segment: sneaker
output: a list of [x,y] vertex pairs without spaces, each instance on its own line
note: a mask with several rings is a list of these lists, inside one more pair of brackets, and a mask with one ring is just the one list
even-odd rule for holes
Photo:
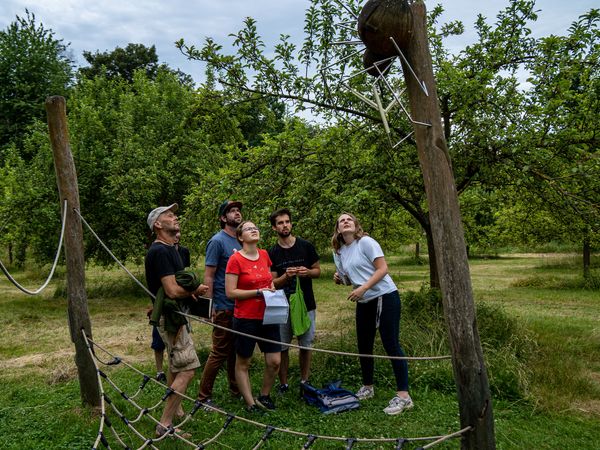
[[165,373],[161,371],[159,371],[156,376],[156,380],[160,382],[166,383],[167,379]]
[[388,406],[383,410],[386,414],[391,415],[395,415],[399,414],[403,411],[412,408],[414,404],[410,396],[405,398],[403,397],[396,396],[391,399]]
[[266,395],[261,395],[255,399],[257,405],[265,409],[271,410],[275,410],[275,406],[270,396]]
[[278,387],[278,393],[280,394],[284,394],[289,391],[289,384],[280,384]]
[[373,397],[374,395],[374,390],[373,386],[364,386],[364,385],[355,393],[356,397],[360,400],[365,400]]

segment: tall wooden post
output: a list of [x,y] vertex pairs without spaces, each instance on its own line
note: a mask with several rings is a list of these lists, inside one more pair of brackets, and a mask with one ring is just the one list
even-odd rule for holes
[[413,15],[413,34],[406,47],[405,55],[417,78],[424,81],[428,92],[427,96],[405,63],[403,66],[413,120],[431,124],[431,127],[415,124],[415,137],[428,201],[430,220],[445,314],[451,349],[454,375],[457,385],[461,424],[462,427],[473,426],[473,430],[462,437],[462,448],[475,450],[494,449],[495,445],[492,404],[487,373],[476,322],[475,310],[469,268],[456,188],[450,159],[443,131],[430,51],[428,46],[425,3],[421,0],[416,0],[410,4]]
[[67,209],[64,241],[67,275],[68,319],[71,339],[75,346],[75,362],[77,366],[82,400],[85,404],[95,407],[100,406],[100,394],[95,367],[92,360],[81,332],[82,328],[91,337],[92,335],[85,288],[85,262],[84,258],[82,226],[79,216],[72,210],[80,208],[78,186],[76,171],[70,147],[66,109],[65,97],[53,96],[47,98],[45,103],[50,137],[53,151],[55,169],[61,205],[67,200]]

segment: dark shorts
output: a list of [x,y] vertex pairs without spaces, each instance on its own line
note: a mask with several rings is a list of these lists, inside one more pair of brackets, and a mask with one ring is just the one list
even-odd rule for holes
[[235,346],[237,354],[244,358],[248,358],[252,356],[256,343],[258,343],[259,349],[264,353],[276,353],[281,351],[279,324],[271,325],[263,325],[262,320],[248,319],[240,319],[233,317],[233,330],[270,340],[277,341],[278,343],[271,343],[245,336],[237,335]]
[[159,332],[156,326],[153,326],[152,333],[152,339],[151,348],[156,351],[163,351],[165,350],[165,346],[164,342],[160,336]]

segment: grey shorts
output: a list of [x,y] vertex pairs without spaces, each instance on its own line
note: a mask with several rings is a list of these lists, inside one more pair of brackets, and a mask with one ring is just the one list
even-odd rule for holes
[[201,365],[197,355],[193,341],[188,331],[186,326],[182,326],[178,335],[167,332],[164,328],[162,317],[158,329],[161,338],[166,345],[169,361],[169,369],[172,373],[176,373],[196,369]]
[[[298,345],[305,347],[311,347],[314,341],[315,333],[316,311],[317,310],[307,311],[311,321],[311,327],[303,334],[297,337],[298,341]],[[282,343],[290,343],[293,337],[290,318],[288,317],[287,323],[280,325],[280,335]],[[289,347],[283,346],[281,351],[285,351],[289,350]]]

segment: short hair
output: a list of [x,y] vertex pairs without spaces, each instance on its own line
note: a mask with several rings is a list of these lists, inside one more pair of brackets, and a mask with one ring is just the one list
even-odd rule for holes
[[270,215],[269,219],[272,226],[275,226],[277,217],[284,215],[287,215],[289,218],[291,222],[292,220],[292,215],[289,209],[287,208],[282,208],[275,211]]
[[236,237],[238,241],[238,242],[242,243],[241,238],[241,234],[242,236],[244,226],[248,223],[252,221],[248,220],[240,223],[236,229]]

